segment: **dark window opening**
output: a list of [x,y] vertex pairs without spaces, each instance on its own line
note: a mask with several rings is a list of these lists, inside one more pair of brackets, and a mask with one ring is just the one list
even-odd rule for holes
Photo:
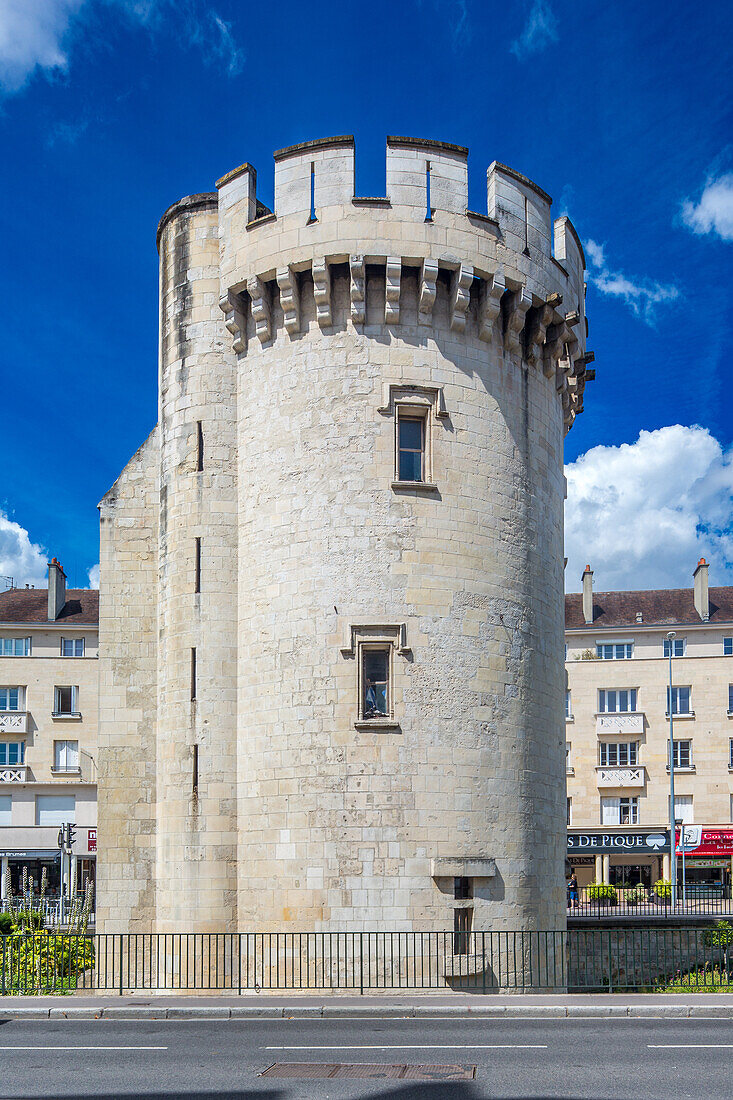
[[196,648],[192,646],[191,651],[191,699],[192,701],[196,699],[196,681],[197,677],[196,656]]
[[464,900],[472,898],[472,880],[468,877],[454,877],[454,898],[457,900]]
[[367,719],[387,716],[389,712],[389,652],[385,650],[363,650],[363,717]]
[[424,418],[400,416],[398,420],[398,480],[403,481],[422,482],[424,478],[424,433],[425,423]]
[[195,592],[200,594],[201,588],[201,538],[196,536],[195,543]]
[[204,452],[203,435],[202,422],[198,420],[197,425],[197,471],[203,471],[204,467],[203,463],[204,461]]
[[469,954],[470,944],[470,936],[473,911],[469,908],[454,909],[454,919],[453,952],[456,955],[465,955]]
[[194,797],[198,796],[199,776],[199,748],[198,744],[193,744],[192,763],[192,792]]

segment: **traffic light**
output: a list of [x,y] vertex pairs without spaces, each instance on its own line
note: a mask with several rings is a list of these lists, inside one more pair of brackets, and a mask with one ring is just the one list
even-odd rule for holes
[[64,829],[65,828],[61,827],[58,832],[57,841],[58,848],[61,849],[64,847]]
[[65,827],[66,831],[65,843],[66,850],[70,852],[72,849],[75,836],[76,828],[75,824],[67,823]]

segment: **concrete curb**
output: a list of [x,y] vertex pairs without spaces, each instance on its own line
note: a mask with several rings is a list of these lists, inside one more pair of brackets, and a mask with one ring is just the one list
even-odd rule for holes
[[665,1019],[700,1018],[733,1019],[733,997],[730,1005],[710,1004],[678,1004],[522,1005],[433,1005],[407,1004],[394,1006],[366,1005],[265,1006],[261,1005],[181,1007],[104,1005],[97,1007],[16,1007],[0,1004],[0,1020],[129,1020],[167,1020],[176,1021],[197,1020],[217,1021],[279,1019],[329,1019],[366,1018],[395,1019],[418,1018],[549,1019],[600,1019],[619,1018],[640,1019],[661,1018]]

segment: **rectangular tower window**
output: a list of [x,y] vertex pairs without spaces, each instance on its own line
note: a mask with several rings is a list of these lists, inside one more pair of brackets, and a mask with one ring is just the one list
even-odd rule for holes
[[390,651],[386,649],[369,649],[365,647],[362,650],[362,681],[363,685],[362,708],[362,718],[366,720],[381,717],[389,716],[389,667]]
[[192,701],[196,699],[197,682],[196,651],[196,647],[191,647],[190,688],[191,693],[190,697]]
[[199,748],[198,744],[193,744],[192,761],[192,793],[195,798],[198,794],[199,778]]
[[204,446],[203,437],[202,422],[198,420],[197,425],[197,471],[203,471],[204,467]]
[[454,898],[457,900],[465,900],[469,899],[473,896],[472,891],[472,879],[464,876],[454,877]]
[[421,482],[425,481],[425,418],[421,416],[408,416],[398,415],[398,481]]
[[200,593],[201,589],[201,538],[196,536],[195,543],[195,593]]
[[470,936],[473,912],[471,908],[456,908],[454,911],[454,922],[453,953],[456,955],[465,955],[469,954],[470,942]]

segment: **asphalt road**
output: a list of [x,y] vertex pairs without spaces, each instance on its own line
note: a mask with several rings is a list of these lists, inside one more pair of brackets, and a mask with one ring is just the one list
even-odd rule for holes
[[[395,1100],[471,1100],[498,1098],[637,1100],[700,1098],[707,1100],[733,1097],[733,1021],[714,1019],[663,1020],[605,1019],[555,1020],[378,1019],[223,1021],[5,1021],[0,1024],[0,1097],[162,1100],[173,1097],[183,1100],[332,1100],[367,1097]],[[474,1080],[438,1083],[379,1079],[285,1079],[259,1076],[269,1065],[288,1062],[475,1065]]]

